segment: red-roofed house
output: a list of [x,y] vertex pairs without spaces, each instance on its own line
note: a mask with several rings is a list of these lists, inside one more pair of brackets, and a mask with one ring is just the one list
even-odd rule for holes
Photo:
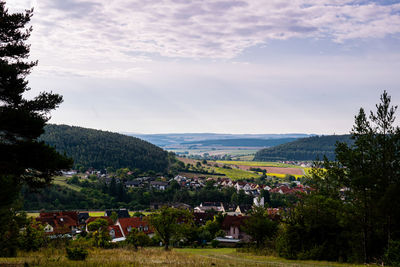
[[42,212],[35,220],[39,222],[44,226],[44,230],[46,234],[50,235],[59,234],[75,234],[77,230],[78,224],[78,212]]
[[108,230],[112,240],[117,239],[123,238],[123,235],[119,226],[117,225],[110,225],[112,226],[108,226]]
[[136,228],[139,232],[143,232],[151,237],[154,235],[154,232],[149,225],[147,221],[142,218],[144,217],[133,217],[129,218],[122,218],[118,219],[115,225],[119,226],[121,230],[123,237],[126,237],[132,229],[132,228]]

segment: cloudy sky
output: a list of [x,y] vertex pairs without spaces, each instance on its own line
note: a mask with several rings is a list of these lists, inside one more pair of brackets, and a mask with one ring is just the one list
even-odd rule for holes
[[10,11],[20,11],[34,6],[32,25],[34,30],[31,39],[31,59],[39,59],[39,65],[29,77],[31,89],[27,97],[35,96],[39,91],[51,90],[64,96],[64,102],[57,111],[53,111],[51,122],[122,132],[150,133],[205,132],[230,133],[317,133],[321,134],[346,133],[351,129],[354,116],[360,107],[373,109],[384,89],[388,90],[395,104],[400,103],[400,1],[390,0],[365,1],[361,0],[167,0],[6,0]]

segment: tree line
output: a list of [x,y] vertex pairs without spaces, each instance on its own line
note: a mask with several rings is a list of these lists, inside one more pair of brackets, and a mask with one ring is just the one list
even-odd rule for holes
[[80,166],[87,168],[103,169],[107,167],[111,167],[115,169],[123,168],[138,169],[142,171],[147,171],[152,170],[156,172],[165,172],[169,165],[168,153],[160,148],[152,144],[137,138],[116,133],[73,126],[49,124],[45,126],[45,132],[40,136],[40,140],[51,146],[56,148],[59,153],[64,154],[74,160],[75,167]]
[[254,158],[254,161],[301,161],[313,161],[317,159],[322,160],[324,156],[331,160],[335,160],[335,146],[337,142],[350,144],[353,142],[349,135],[334,135],[330,136],[316,136],[305,138],[303,138],[287,143],[268,148],[263,149],[257,152]]

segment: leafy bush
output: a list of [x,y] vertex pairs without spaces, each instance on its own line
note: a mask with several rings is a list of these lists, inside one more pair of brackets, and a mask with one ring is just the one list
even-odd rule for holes
[[70,260],[84,260],[86,259],[88,255],[88,251],[85,249],[81,247],[69,248],[67,246],[66,250],[67,254],[67,258]]
[[36,251],[40,248],[46,245],[47,238],[46,237],[44,231],[44,227],[38,223],[37,223],[32,217],[26,226],[21,232],[20,230],[19,245],[20,249],[24,250],[25,251]]
[[396,266],[400,266],[400,241],[398,240],[396,241],[391,241],[389,242],[389,246],[386,250],[384,255],[384,259],[385,265]]
[[211,241],[211,244],[213,248],[216,248],[219,244],[220,242],[219,241],[214,239],[214,240]]

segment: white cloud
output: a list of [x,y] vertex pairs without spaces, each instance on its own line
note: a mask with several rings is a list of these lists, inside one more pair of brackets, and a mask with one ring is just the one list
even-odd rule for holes
[[245,49],[274,39],[305,38],[329,38],[336,42],[343,42],[349,39],[362,38],[380,38],[400,32],[400,4],[382,5],[372,2],[367,3],[359,1],[305,0],[229,0],[188,1],[172,0],[102,0],[45,0],[39,1],[17,0],[7,5],[18,8],[34,5],[36,10],[33,21],[34,32],[31,40],[33,44],[33,56],[41,58],[49,57],[66,63],[91,62],[135,61],[144,55],[160,55],[166,57],[199,58],[233,58]]

